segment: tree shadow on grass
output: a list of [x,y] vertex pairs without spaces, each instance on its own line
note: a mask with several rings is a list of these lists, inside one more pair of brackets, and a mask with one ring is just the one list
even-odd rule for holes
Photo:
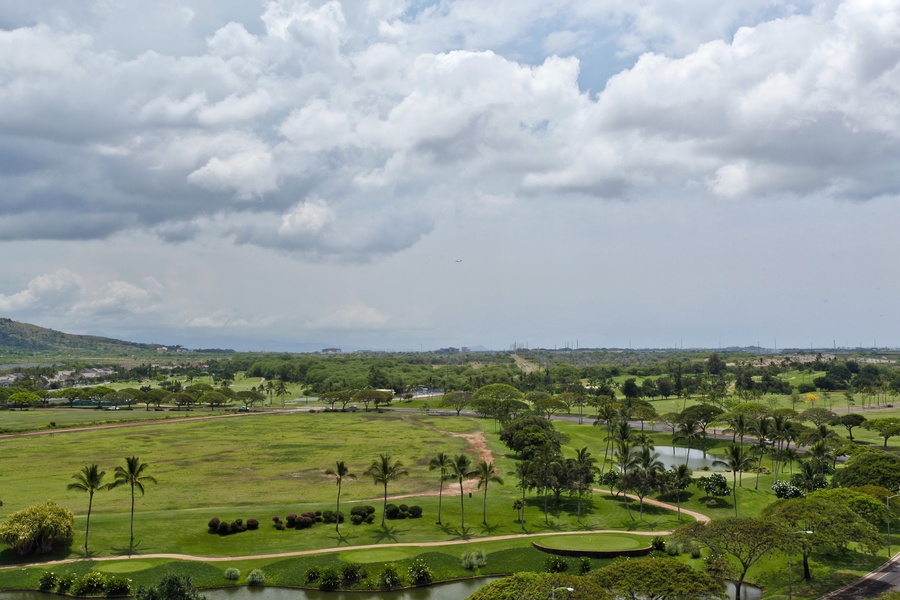
[[487,536],[493,536],[500,529],[500,525],[481,524],[481,531]]
[[373,536],[372,536],[376,543],[381,543],[385,541],[390,541],[395,542],[399,541],[398,537],[402,532],[397,531],[396,526],[384,526],[381,530],[374,532]]
[[130,556],[135,554],[139,554],[139,550],[140,542],[135,542],[134,544],[127,546],[116,547],[112,547],[112,552],[122,555],[126,555]]
[[450,539],[461,540],[467,540],[471,538],[470,534],[469,532],[473,529],[470,527],[466,527],[462,529],[458,528],[453,528],[444,524],[442,527],[443,532],[452,538]]
[[334,534],[327,537],[334,539],[337,546],[346,545],[350,544],[349,538],[339,531]]

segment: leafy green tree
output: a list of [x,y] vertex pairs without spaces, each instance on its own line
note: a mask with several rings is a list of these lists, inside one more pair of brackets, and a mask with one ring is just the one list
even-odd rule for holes
[[53,502],[49,501],[11,514],[7,518],[0,526],[0,540],[10,546],[15,553],[21,556],[32,554],[46,554],[53,551],[54,547],[67,545],[72,541],[74,534],[74,516],[71,511]]
[[566,403],[555,397],[550,397],[537,400],[533,405],[533,409],[537,412],[545,416],[547,420],[551,419],[552,415],[558,412],[565,411],[568,407]]
[[779,547],[788,532],[782,523],[769,519],[738,517],[730,517],[706,522],[696,522],[680,527],[675,534],[678,539],[697,541],[705,545],[715,554],[734,557],[741,566],[735,581],[736,597],[741,598],[741,589],[748,570],[762,558]]
[[393,461],[390,454],[380,454],[378,459],[374,460],[368,469],[366,470],[365,475],[372,478],[375,485],[383,485],[384,495],[384,499],[381,525],[384,526],[387,501],[387,492],[388,484],[408,475],[408,471],[403,468],[403,463],[399,460]]
[[121,486],[129,486],[131,494],[130,533],[130,548],[134,548],[134,522],[135,490],[140,491],[141,495],[145,495],[145,483],[157,483],[155,478],[144,473],[149,467],[146,463],[142,463],[137,456],[125,457],[126,467],[116,466],[113,475],[115,480],[107,485],[107,489],[114,489]]
[[356,475],[350,472],[344,461],[337,461],[334,469],[330,468],[325,471],[325,474],[334,477],[336,481],[337,491],[337,498],[335,518],[336,532],[339,532],[340,517],[340,500],[343,479],[356,480]]
[[483,503],[483,525],[487,525],[486,518],[486,503],[488,484],[492,481],[503,485],[503,480],[493,463],[482,460],[478,462],[475,469],[478,482],[478,489],[484,488]]
[[677,425],[677,432],[673,437],[673,443],[687,443],[687,449],[686,457],[684,465],[687,465],[690,457],[690,452],[695,442],[701,439],[701,432],[699,424],[696,420],[688,418],[684,418],[680,416]]
[[389,403],[393,396],[390,392],[370,388],[366,388],[358,391],[352,395],[353,402],[363,403],[367,412],[370,403],[374,403],[377,409],[378,404],[385,403]]
[[726,599],[724,586],[708,574],[676,560],[662,557],[646,557],[618,561],[590,572],[585,578],[598,584],[614,597],[632,600],[657,600],[688,598],[700,600]]
[[785,537],[784,542],[789,545],[785,550],[799,549],[802,554],[804,579],[811,580],[809,558],[814,550],[845,549],[850,542],[855,542],[869,553],[874,554],[882,547],[884,543],[876,527],[850,508],[847,503],[837,497],[811,494],[807,497],[779,501],[767,508],[764,513],[766,517],[784,521],[790,530],[810,531],[805,535],[790,535]]
[[213,410],[218,406],[224,405],[228,400],[222,393],[215,391],[208,391],[198,398],[198,402],[201,404],[205,404],[209,405],[210,409]]
[[[732,487],[735,516],[738,515],[736,492],[738,485],[738,472],[742,475],[743,471],[751,469],[753,465],[753,460],[748,451],[741,445],[731,443],[726,452],[725,460],[714,460],[713,466],[723,466],[732,471],[733,479],[733,485]],[[742,477],[740,483],[742,487]]]
[[477,471],[472,466],[472,461],[469,455],[462,453],[457,455],[451,460],[448,471],[451,478],[457,480],[460,492],[461,514],[461,530],[465,535],[464,512],[464,495],[463,482],[477,475]]
[[858,413],[846,413],[835,418],[832,423],[838,425],[844,426],[848,433],[849,440],[853,442],[853,437],[852,430],[856,427],[863,425],[866,421],[866,417]]
[[880,450],[867,450],[851,456],[848,460],[844,468],[838,470],[832,478],[831,485],[835,487],[853,487],[869,485],[874,485],[893,490],[900,488],[900,457]]
[[101,471],[95,463],[84,467],[78,472],[71,477],[76,481],[67,485],[67,489],[87,492],[89,496],[89,504],[87,513],[84,549],[86,554],[88,551],[88,542],[90,521],[93,497],[95,492],[106,488],[102,481],[106,471]]
[[876,431],[880,437],[884,438],[884,448],[887,448],[888,440],[892,437],[900,435],[900,417],[885,417],[867,421],[862,425],[865,429]]
[[282,408],[285,404],[285,397],[288,393],[288,389],[287,386],[283,380],[278,380],[275,385],[274,389],[274,393],[281,398]]
[[464,391],[454,391],[448,393],[443,396],[438,405],[442,407],[450,407],[456,411],[457,416],[459,416],[462,410],[471,405],[472,401],[472,394]]
[[439,496],[439,504],[437,524],[441,524],[442,495],[443,483],[447,478],[450,465],[452,459],[449,455],[443,452],[439,452],[431,458],[429,462],[429,470],[439,470],[440,479]]

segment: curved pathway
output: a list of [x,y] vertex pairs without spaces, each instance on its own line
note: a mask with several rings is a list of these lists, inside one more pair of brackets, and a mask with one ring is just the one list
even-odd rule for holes
[[[0,570],[16,568],[33,567],[67,564],[85,561],[116,561],[136,559],[158,558],[207,562],[218,562],[275,558],[284,558],[369,549],[381,549],[391,547],[439,547],[515,539],[565,535],[614,534],[627,534],[649,536],[669,535],[673,530],[655,531],[591,530],[581,531],[512,534],[463,540],[452,540],[429,542],[417,542],[382,544],[369,544],[365,545],[323,548],[308,550],[252,555],[234,556],[204,556],[169,553],[142,554],[88,558],[72,558],[50,561],[1,566]],[[674,511],[678,510],[676,506],[659,501],[645,498],[644,502]],[[700,513],[682,509],[682,513],[689,515],[700,521],[708,522],[711,518]],[[595,489],[595,492],[613,494],[611,490]],[[632,499],[637,500],[637,496],[627,495]]]

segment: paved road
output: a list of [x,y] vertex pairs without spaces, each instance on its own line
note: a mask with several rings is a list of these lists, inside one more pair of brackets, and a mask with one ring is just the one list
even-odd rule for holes
[[869,573],[850,585],[820,597],[820,600],[870,600],[887,591],[900,589],[900,565],[898,561],[899,553],[889,561],[876,570]]

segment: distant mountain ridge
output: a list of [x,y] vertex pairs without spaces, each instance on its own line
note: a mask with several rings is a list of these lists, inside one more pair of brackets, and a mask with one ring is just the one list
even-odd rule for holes
[[130,342],[97,336],[69,334],[30,324],[17,322],[7,318],[0,318],[0,349],[15,351],[75,351],[113,353],[140,350],[151,351],[164,347],[160,344],[147,344]]

